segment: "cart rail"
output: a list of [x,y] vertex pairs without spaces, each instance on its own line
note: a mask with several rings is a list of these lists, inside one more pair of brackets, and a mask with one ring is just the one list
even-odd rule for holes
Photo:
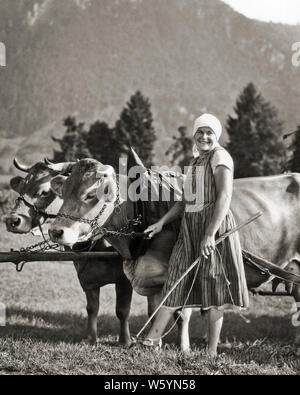
[[10,252],[0,252],[0,263],[11,262],[17,264],[21,262],[49,261],[75,261],[73,260],[87,261],[93,259],[99,259],[103,261],[118,260],[120,259],[120,255],[115,252],[76,252],[72,251],[60,252],[26,252],[12,251]]

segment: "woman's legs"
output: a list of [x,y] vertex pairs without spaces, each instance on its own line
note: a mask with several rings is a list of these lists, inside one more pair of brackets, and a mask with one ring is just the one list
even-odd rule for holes
[[223,322],[223,312],[224,311],[211,308],[208,312],[208,352],[210,356],[216,356],[217,354],[217,348],[219,340]]
[[159,310],[147,336],[146,337],[155,341],[155,342],[159,342],[159,340],[163,334],[165,329],[173,315],[176,309],[172,309],[161,307]]

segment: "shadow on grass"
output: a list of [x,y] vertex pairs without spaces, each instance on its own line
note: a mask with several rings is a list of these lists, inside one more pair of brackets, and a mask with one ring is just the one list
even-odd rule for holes
[[54,313],[42,311],[34,311],[18,308],[9,308],[7,311],[7,326],[0,328],[0,338],[12,338],[16,340],[25,339],[35,340],[50,343],[58,343],[60,342],[75,343],[79,341],[83,338],[85,319],[79,315],[68,313]]
[[[33,311],[26,309],[12,307],[7,310],[7,319],[8,323],[6,327],[0,327],[0,339],[10,338],[17,339],[26,339],[35,340],[48,343],[56,343],[63,342],[72,344],[81,342],[85,338],[86,334],[87,318],[79,314],[68,312],[63,313],[57,312]],[[258,339],[266,339],[270,342],[276,344],[293,343],[296,330],[292,325],[290,316],[275,316],[263,315],[259,316],[247,315],[251,322],[246,324],[238,315],[229,313],[225,315],[221,338],[224,343],[227,339],[229,342],[240,343],[253,342]],[[106,314],[102,315],[100,314],[98,318],[98,335],[100,339],[100,343],[104,342],[109,345],[116,345],[119,332],[119,321],[116,316]],[[195,312],[192,317],[190,325],[190,335],[192,347],[203,347],[203,341],[202,337],[205,332],[206,320],[200,314]],[[130,317],[130,329],[132,334],[137,334],[147,320],[147,315]],[[165,343],[172,343],[176,342],[177,334],[175,327],[170,334],[165,338]],[[110,341],[114,337],[116,341]]]
[[[35,340],[50,343],[57,343],[61,342],[72,343],[78,343],[82,341],[86,338],[87,318],[79,314],[68,312],[49,312],[11,307],[7,311],[7,325],[4,327],[0,327],[0,339],[6,338]],[[109,342],[116,345],[119,334],[119,321],[116,316],[101,313],[98,317],[98,335],[100,339],[103,337],[111,336],[116,337],[116,342]],[[147,320],[147,316],[135,316],[130,318],[130,326],[132,333],[136,333],[139,329]]]
[[[292,324],[291,318],[289,315],[283,316],[278,316],[262,315],[258,316],[251,314],[246,315],[250,323],[246,323],[239,315],[232,313],[224,315],[224,322],[221,335],[222,342],[226,340],[230,341],[239,342],[254,341],[258,339],[268,339],[272,341],[289,342],[294,338],[297,329]],[[204,328],[206,325],[206,319],[202,319],[199,317],[191,323],[190,333],[192,338],[197,342],[197,336],[198,328]]]
[[[224,322],[221,334],[221,343],[218,348],[218,352],[233,357],[236,363],[249,363],[253,361],[259,364],[265,364],[269,361],[275,363],[289,363],[295,360],[297,347],[295,343],[298,328],[295,328],[292,324],[290,316],[278,316],[262,315],[258,316],[249,314],[247,317],[251,322],[247,323],[238,315],[230,313],[225,315]],[[190,330],[192,347],[203,348],[203,339],[196,336],[198,327],[205,327],[205,320],[197,320],[191,324]]]

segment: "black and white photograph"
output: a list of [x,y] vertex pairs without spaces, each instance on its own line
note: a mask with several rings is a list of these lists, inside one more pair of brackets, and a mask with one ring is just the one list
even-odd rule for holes
[[99,375],[98,390],[136,392],[166,390],[200,391],[203,376],[300,375],[300,0],[0,0],[0,375],[56,375]]

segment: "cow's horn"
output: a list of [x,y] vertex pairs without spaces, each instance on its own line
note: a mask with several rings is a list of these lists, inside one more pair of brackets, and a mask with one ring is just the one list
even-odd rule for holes
[[283,140],[284,140],[289,137],[295,134],[300,132],[298,128],[297,130],[294,131],[283,135]]
[[135,161],[137,165],[141,166],[142,168],[146,169],[146,168],[143,163],[141,159],[140,159],[138,155],[132,147],[131,146],[131,151],[133,155]]
[[47,165],[52,165],[53,164],[46,156],[44,159],[44,163]]
[[18,170],[28,173],[31,167],[31,166],[24,165],[19,163],[15,157],[13,160],[14,165]]
[[77,163],[75,162],[64,162],[60,163],[52,163],[48,164],[48,168],[59,173],[66,173],[71,171],[73,166]]

